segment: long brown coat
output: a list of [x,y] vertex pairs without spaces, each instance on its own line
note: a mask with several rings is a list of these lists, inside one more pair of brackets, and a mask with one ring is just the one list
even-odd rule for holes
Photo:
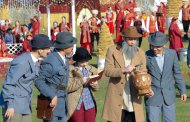
[[[72,115],[76,109],[77,106],[81,96],[83,90],[83,86],[85,83],[83,80],[83,76],[81,70],[74,64],[75,65],[70,65],[69,79],[68,84],[67,90],[68,92],[68,113],[67,118],[69,119]],[[92,75],[96,75],[97,73],[97,69],[95,67],[88,65],[86,67],[89,72],[89,76]],[[94,91],[98,90],[98,86],[97,88],[94,88],[90,87],[92,91]],[[94,96],[92,96],[94,100],[95,102]]]
[[[105,64],[105,75],[109,77],[110,77],[106,95],[105,100],[103,112],[103,118],[109,121],[116,122],[120,122],[121,120],[121,116],[123,101],[123,92],[126,81],[125,78],[126,77],[122,72],[122,68],[126,67],[125,66],[124,58],[122,53],[121,49],[114,46],[111,46],[108,50],[107,52]],[[137,92],[132,83],[129,83],[132,85],[130,85],[133,107],[134,109],[136,122],[144,122],[144,117],[143,106],[142,97],[138,96],[137,93]],[[146,60],[144,51],[142,49],[138,48],[138,51],[134,58],[132,59],[131,64],[131,65],[144,64],[137,68],[138,71],[147,71],[146,66]],[[132,79],[128,81],[132,81],[134,79]]]

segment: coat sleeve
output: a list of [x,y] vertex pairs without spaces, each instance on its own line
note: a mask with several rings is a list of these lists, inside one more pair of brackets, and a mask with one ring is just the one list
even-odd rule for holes
[[16,84],[17,84],[19,79],[24,76],[24,75],[26,71],[26,69],[22,62],[17,60],[13,60],[11,63],[11,65],[6,77],[6,79],[3,85],[2,89],[4,101],[6,101],[8,104],[8,108],[14,108],[13,102],[15,97],[15,92]]
[[145,53],[141,48],[140,50],[139,53],[140,51],[139,55],[141,59],[141,62],[139,62],[143,64],[139,67],[138,66],[136,70],[138,70],[140,72],[147,72],[146,63],[146,57]]
[[80,88],[83,87],[84,82],[83,81],[83,76],[82,75],[78,73],[79,72],[75,70],[74,66],[70,65],[69,79],[68,82],[67,90],[68,92],[72,92],[76,91]]
[[113,48],[109,48],[106,55],[105,63],[105,67],[104,71],[105,69],[105,74],[107,77],[111,77],[116,78],[122,77],[123,73],[122,72],[122,68],[118,67],[115,67],[114,62],[115,58],[114,60],[113,53]]
[[52,99],[56,96],[55,90],[54,92],[46,83],[46,79],[51,78],[53,77],[54,73],[52,69],[53,69],[53,66],[51,64],[47,63],[42,63],[40,69],[39,75],[37,79],[35,81],[35,85],[40,92],[40,94],[41,92],[44,96],[49,97]]
[[178,89],[180,93],[181,94],[185,94],[186,93],[186,89],[183,76],[182,75],[179,63],[177,56],[176,52],[175,54],[174,52],[174,60],[173,67],[174,79],[176,83]]
[[[94,67],[90,65],[89,64],[90,69],[89,67],[89,71],[91,74],[89,75],[94,75],[98,74],[97,70],[98,69]],[[96,88],[89,87],[92,89],[93,93],[94,92],[99,90],[99,82]]]
[[179,29],[178,25],[176,23],[174,26],[173,24],[173,29],[174,33],[180,37],[181,37],[181,33],[182,34],[180,30]]

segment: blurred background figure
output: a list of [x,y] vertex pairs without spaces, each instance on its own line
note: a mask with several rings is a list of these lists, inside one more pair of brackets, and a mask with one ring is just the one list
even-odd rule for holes
[[122,21],[124,16],[124,12],[127,8],[131,14],[132,12],[133,14],[133,10],[136,6],[136,4],[135,0],[127,0],[129,1],[125,0],[118,0],[115,5],[116,17],[116,37],[115,42],[117,43],[122,41],[123,40],[121,35],[119,34],[122,32],[122,28],[123,24],[122,26]]
[[[144,24],[144,19],[142,18],[141,9],[137,7],[135,8],[134,9],[134,18],[131,23],[131,26],[135,26],[136,27],[139,34],[143,35],[143,31],[144,33],[146,31],[145,22]],[[138,40],[138,47],[141,47],[142,39],[142,38],[141,36]]]
[[182,0],[183,6],[182,4],[181,9],[179,13],[179,19],[182,23],[183,25],[183,29],[185,33],[183,38],[184,40],[188,40],[188,33],[190,21],[190,6],[188,0]]
[[149,8],[151,12],[151,15],[147,17],[146,24],[147,31],[150,35],[156,32],[157,30],[158,32],[158,26],[156,17],[157,7],[150,6],[152,7]]
[[134,13],[130,13],[129,9],[126,9],[124,12],[123,23],[122,21],[123,28],[122,26],[122,31],[123,33],[126,29],[126,28],[130,26],[132,21],[134,17]]
[[56,40],[56,36],[59,32],[59,28],[58,23],[59,22],[55,21],[53,23],[53,28],[51,30],[51,35],[52,41],[55,41]]
[[93,16],[90,18],[88,22],[89,22],[90,30],[90,35],[91,39],[92,49],[94,52],[94,39],[95,37],[98,45],[99,39],[99,28],[101,25],[101,20],[97,17],[98,13],[98,10],[95,9],[93,10],[92,11]]
[[6,44],[11,44],[15,43],[14,40],[13,34],[12,33],[12,29],[10,28],[8,28],[5,35],[4,39]]
[[62,32],[70,32],[71,30],[70,24],[66,22],[66,17],[64,15],[62,18],[62,21],[59,25],[59,31]]
[[160,32],[165,33],[166,29],[166,11],[167,13],[166,4],[168,3],[164,2],[160,2],[160,6],[159,4],[158,9],[157,14],[158,12],[157,16],[158,28]]
[[22,42],[23,44],[23,52],[27,52],[32,50],[32,48],[29,44],[30,42],[33,38],[31,33],[29,31],[26,35],[26,39]]
[[92,47],[90,35],[89,24],[87,20],[87,19],[86,15],[83,15],[83,20],[80,24],[81,31],[80,40],[81,47],[86,48],[91,55],[92,53]]
[[0,33],[0,57],[6,57],[7,55],[8,50],[5,42],[4,43],[3,34],[1,30]]
[[37,16],[34,16],[32,20],[33,20],[31,29],[30,30],[31,34],[32,32],[33,37],[38,34],[39,34],[40,30],[40,24],[39,20]]
[[114,15],[111,7],[108,7],[108,9],[106,13],[106,23],[109,28],[111,34],[114,34],[114,22],[113,24]]
[[174,49],[176,52],[178,56],[179,59],[178,49],[180,48],[183,48],[182,37],[181,38],[182,33],[179,28],[177,22],[178,18],[177,17],[173,17],[169,28],[169,39],[170,43],[169,47],[170,49]]
[[28,27],[25,23],[22,27],[22,31],[23,31],[21,34],[20,40],[24,41],[26,38],[27,33],[29,32]]
[[30,30],[32,27],[33,20],[34,19],[30,18],[30,23],[26,26],[28,26],[28,30]]
[[5,24],[2,28],[2,29],[5,33],[8,28],[12,28],[11,27],[9,20],[6,19],[5,22]]
[[125,4],[126,3],[125,0],[118,0],[118,3],[117,1],[115,5],[116,17],[116,23],[115,21],[116,25],[116,37],[115,42],[117,43],[121,41],[122,41],[122,36],[120,34],[122,30],[121,29],[122,26],[121,23],[124,16]]
[[15,42],[17,43],[21,43],[21,40],[20,39],[22,34],[22,30],[23,30],[21,26],[20,27],[20,23],[19,20],[16,20],[15,22],[15,26],[12,30],[13,36],[14,34]]

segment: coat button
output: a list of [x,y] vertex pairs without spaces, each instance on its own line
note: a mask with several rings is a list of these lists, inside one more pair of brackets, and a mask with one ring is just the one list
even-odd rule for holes
[[122,94],[118,94],[121,96],[122,96]]
[[120,107],[121,107],[121,104],[117,105]]
[[124,84],[122,81],[121,84]]

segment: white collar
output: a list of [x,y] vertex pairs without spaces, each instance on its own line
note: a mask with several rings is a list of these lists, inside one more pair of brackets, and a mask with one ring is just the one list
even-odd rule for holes
[[30,53],[33,61],[35,63],[39,60],[33,55],[31,54],[33,53]]
[[65,64],[66,60],[65,56],[62,56],[61,53],[58,52],[58,53]]

